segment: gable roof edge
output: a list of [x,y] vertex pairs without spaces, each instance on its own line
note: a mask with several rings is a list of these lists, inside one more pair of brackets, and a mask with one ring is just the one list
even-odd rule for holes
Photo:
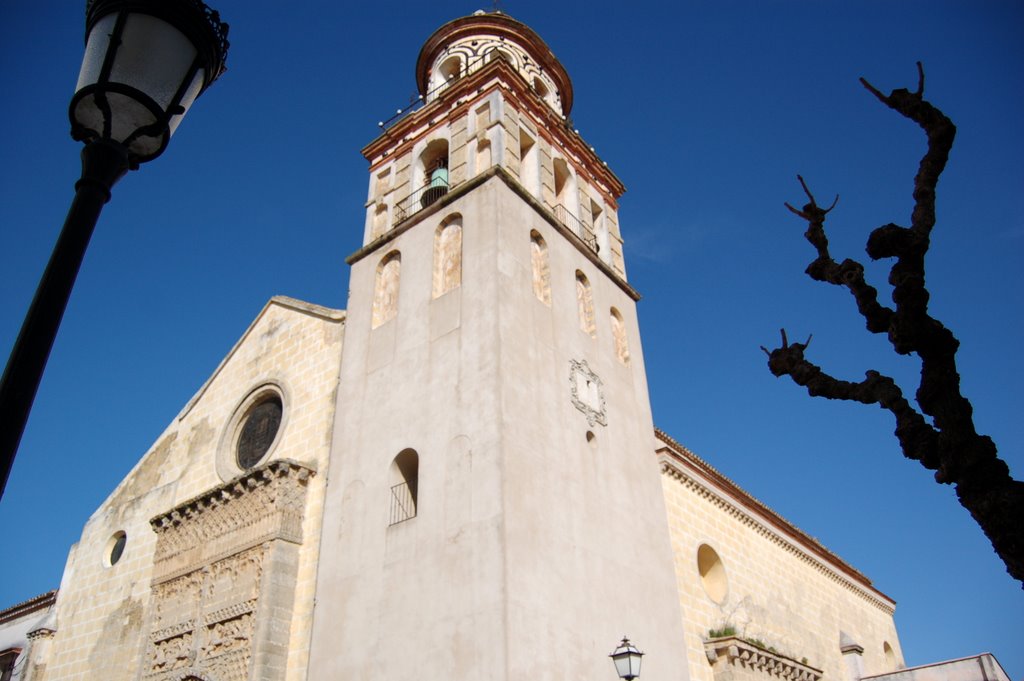
[[333,322],[343,323],[346,318],[346,311],[341,309],[334,309],[282,295],[275,295],[268,301],[210,375],[173,420],[181,422],[202,397],[215,379],[250,335],[256,326],[272,306],[277,306]]

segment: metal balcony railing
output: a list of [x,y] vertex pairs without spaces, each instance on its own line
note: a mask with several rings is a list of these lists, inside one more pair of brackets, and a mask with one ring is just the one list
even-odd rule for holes
[[394,224],[398,224],[435,202],[449,192],[449,185],[447,181],[435,178],[398,202],[395,207]]
[[401,483],[391,487],[391,500],[389,518],[389,526],[397,524],[415,517],[416,515],[416,502],[407,483]]
[[556,219],[569,229],[585,243],[590,249],[596,253],[599,251],[595,234],[577,217],[566,209],[563,204],[557,204],[554,211]]
[[383,129],[389,128],[405,116],[437,98],[441,93],[461,78],[477,70],[487,62],[489,53],[471,60],[466,64],[461,64],[458,72],[449,74],[447,78],[428,90],[424,95],[413,95],[406,106],[400,108],[389,118],[378,123],[379,127]]

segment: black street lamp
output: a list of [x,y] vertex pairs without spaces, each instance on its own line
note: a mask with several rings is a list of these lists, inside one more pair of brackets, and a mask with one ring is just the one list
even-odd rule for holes
[[622,641],[618,647],[608,656],[612,658],[619,678],[629,681],[638,678],[640,674],[641,659],[644,654],[637,649],[629,640],[627,637],[623,637]]
[[84,143],[81,178],[75,183],[75,196],[61,232],[16,341],[0,383],[0,499],[3,493],[44,368],[95,224],[114,184],[129,170],[160,155],[190,106],[223,72],[228,46],[228,25],[200,0],[88,0],[86,7],[86,45],[76,90],[70,105],[71,137]]

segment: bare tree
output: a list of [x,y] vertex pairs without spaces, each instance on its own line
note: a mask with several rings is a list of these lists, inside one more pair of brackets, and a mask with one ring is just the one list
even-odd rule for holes
[[915,395],[918,411],[892,378],[870,369],[862,382],[838,380],[804,357],[809,343],[790,343],[782,329],[782,346],[768,352],[768,367],[776,377],[788,375],[812,396],[874,404],[892,413],[896,421],[895,434],[905,456],[934,471],[937,483],[953,484],[960,502],[978,523],[1013,577],[1024,583],[1024,483],[1013,479],[990,437],[976,433],[971,403],[962,395],[955,357],[959,344],[952,332],[928,313],[929,293],[925,285],[925,259],[935,218],[936,185],[946,164],[957,130],[951,120],[924,98],[924,70],[918,62],[918,90],[896,89],[886,96],[862,78],[861,83],[884,104],[919,125],[927,135],[927,148],[914,179],[914,205],[909,228],[890,223],[872,230],[865,249],[870,259],[895,258],[888,280],[892,288],[893,308],[879,303],[877,290],[866,282],[863,265],[849,258],[837,263],[831,255],[824,225],[827,214],[835,207],[838,197],[829,208],[820,207],[801,176],[797,176],[809,201],[801,210],[786,203],[787,208],[807,222],[806,238],[818,253],[805,271],[812,279],[849,289],[870,333],[886,334],[896,354],[919,356],[922,376]]

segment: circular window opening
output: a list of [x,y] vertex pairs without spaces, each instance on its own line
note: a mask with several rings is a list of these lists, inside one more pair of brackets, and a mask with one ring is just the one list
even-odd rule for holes
[[111,567],[119,562],[123,554],[126,542],[126,533],[123,531],[117,531],[109,538],[104,550],[103,557],[104,567]]
[[723,562],[717,553],[708,544],[702,544],[699,548],[697,554],[697,565],[703,587],[710,598],[715,602],[721,604],[725,599],[727,592],[727,577]]
[[246,470],[256,466],[269,450],[275,439],[282,421],[283,407],[280,397],[276,394],[271,394],[251,408],[244,418],[238,436],[236,448],[236,462],[241,469]]
[[596,436],[593,432],[588,430],[586,433],[586,440],[589,445],[593,448],[597,446]]

